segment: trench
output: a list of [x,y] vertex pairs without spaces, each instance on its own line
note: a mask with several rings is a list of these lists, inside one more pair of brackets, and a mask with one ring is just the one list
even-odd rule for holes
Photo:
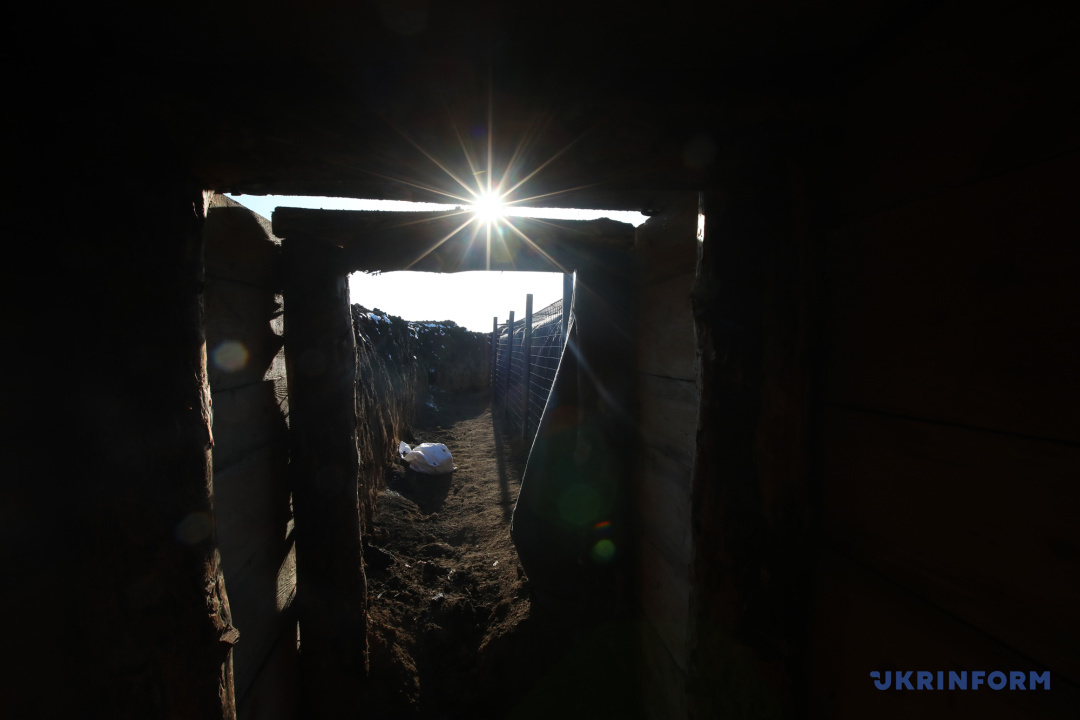
[[632,669],[629,664],[634,639],[629,627],[616,621],[586,624],[579,619],[557,618],[533,602],[529,584],[510,539],[510,520],[526,458],[526,447],[516,438],[505,439],[497,421],[493,421],[488,392],[436,393],[435,410],[426,406],[416,419],[413,441],[445,443],[453,453],[457,470],[450,476],[422,476],[392,464],[386,471],[386,490],[380,494],[365,552],[368,579],[370,671],[364,705],[381,718],[510,718],[593,717],[602,714],[634,718]]
[[[472,349],[435,373],[439,383],[475,389],[471,392],[438,393],[431,413],[419,404],[437,354],[399,318],[353,304],[350,324],[338,310],[351,299],[345,272],[366,265],[364,253],[384,246],[408,254],[397,240],[419,243],[421,236],[343,247],[310,239],[327,232],[324,221],[371,223],[371,218],[313,215],[287,208],[274,213],[274,230],[283,232],[283,261],[288,268],[285,350],[293,427],[292,455],[296,525],[304,530],[296,555],[303,703],[312,715],[332,716],[363,711],[390,718],[464,718],[638,716],[635,663],[642,634],[631,618],[634,609],[619,600],[618,587],[629,581],[621,567],[581,551],[612,525],[622,534],[623,499],[617,488],[630,486],[621,454],[582,452],[571,464],[540,462],[540,495],[513,527],[528,561],[521,564],[511,542],[511,520],[525,463],[524,449],[516,444],[523,431],[503,432],[489,407],[491,350]],[[595,229],[616,239],[570,259],[590,266],[581,308],[589,334],[573,329],[575,353],[592,359],[587,372],[621,371],[627,353],[625,319],[610,307],[633,308],[624,288],[632,233],[601,222]],[[628,414],[623,408],[605,415],[598,392],[587,383],[579,390],[577,360],[564,375],[567,395],[560,395],[580,429],[558,422],[555,443],[545,435],[543,456],[571,457],[565,442],[583,432],[587,443],[605,443]],[[444,442],[451,450],[460,469],[448,478],[416,477],[393,464],[399,439],[409,442]],[[589,488],[588,497],[543,491],[550,487]],[[443,326],[434,330],[441,351],[457,329]],[[587,503],[580,512],[565,511],[566,497]],[[443,264],[454,259],[431,253],[422,257]],[[355,355],[349,352],[348,333],[356,335]],[[353,486],[351,467],[359,469],[360,487]],[[466,376],[467,367],[481,372],[482,380]],[[626,548],[621,534],[606,543]],[[359,517],[350,507],[359,489]],[[358,534],[363,538],[363,553],[353,545]],[[366,566],[363,575],[353,572],[358,560]],[[379,237],[402,229],[388,225]],[[528,528],[525,542],[516,532]]]

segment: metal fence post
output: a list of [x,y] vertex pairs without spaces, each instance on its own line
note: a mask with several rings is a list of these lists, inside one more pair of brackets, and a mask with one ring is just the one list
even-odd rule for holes
[[493,330],[491,336],[491,348],[489,366],[491,391],[492,397],[492,402],[494,405],[497,374],[498,329],[497,315],[493,319]]
[[508,345],[506,362],[505,385],[503,399],[503,415],[505,420],[509,404],[510,377],[512,365],[512,354],[514,338],[514,311],[510,311],[508,322]]
[[570,273],[564,273],[563,278],[563,295],[562,318],[562,333],[564,344],[566,339],[570,317],[572,303],[574,284],[574,274]]
[[523,441],[526,437],[528,422],[528,408],[529,404],[531,356],[532,334],[533,294],[526,294],[525,326],[522,350],[523,357],[522,368],[522,408],[520,436]]

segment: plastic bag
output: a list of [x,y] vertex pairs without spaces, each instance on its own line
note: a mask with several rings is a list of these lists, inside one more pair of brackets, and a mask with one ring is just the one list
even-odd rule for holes
[[423,443],[411,449],[405,442],[399,442],[399,453],[403,461],[414,471],[422,474],[439,475],[451,473],[457,469],[453,462],[452,456],[446,445],[439,443]]

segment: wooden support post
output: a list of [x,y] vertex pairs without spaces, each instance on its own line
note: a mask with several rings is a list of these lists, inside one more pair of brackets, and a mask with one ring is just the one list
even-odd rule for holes
[[565,344],[573,300],[574,278],[574,273],[564,273],[563,278],[563,294],[562,317],[562,335]]
[[339,248],[285,237],[283,244],[285,263],[285,347],[290,413],[290,465],[296,533],[297,604],[302,646],[300,658],[306,718],[358,717],[360,713],[359,685],[367,670],[366,582],[362,562],[355,399],[356,349],[349,304],[347,276],[340,270]]
[[522,408],[520,436],[522,440],[526,439],[528,420],[529,385],[531,366],[532,326],[533,294],[526,294],[526,306],[525,325],[522,349],[523,354],[522,369]]
[[514,311],[510,311],[508,322],[508,343],[503,401],[503,419],[507,416],[509,404],[510,374],[512,366],[512,353],[514,337]]
[[[0,594],[5,623],[0,717],[78,717],[94,706],[110,718],[191,718],[227,720],[235,719],[232,648],[239,635],[233,626],[215,536],[211,454],[211,411],[202,291],[205,198],[197,180],[152,162],[134,164],[134,142],[121,146],[106,132],[84,158],[42,146],[43,162],[70,171],[79,191],[70,194],[62,211],[51,210],[33,195],[21,200],[18,187],[5,192],[5,200],[28,210],[7,216],[14,235],[39,238],[24,245],[19,257],[48,272],[48,282],[14,262],[3,263],[3,284],[12,321],[5,325],[5,377],[19,380],[6,383],[3,407],[3,589]],[[126,208],[109,229],[107,254],[98,234],[79,234],[80,221],[111,203],[108,188],[127,177],[140,177],[149,197]],[[79,297],[94,297],[93,320],[63,323],[71,301],[54,287],[71,288]],[[63,348],[78,348],[77,364]],[[44,349],[30,357],[18,349]]]

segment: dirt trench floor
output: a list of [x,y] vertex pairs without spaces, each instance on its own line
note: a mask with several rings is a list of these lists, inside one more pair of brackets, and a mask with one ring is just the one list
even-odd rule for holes
[[578,619],[552,617],[533,603],[528,582],[509,537],[510,522],[525,462],[525,449],[517,441],[503,441],[493,425],[487,392],[435,396],[436,409],[421,413],[412,442],[443,442],[451,451],[458,470],[448,477],[421,476],[396,466],[387,469],[387,490],[380,496],[372,530],[364,539],[370,610],[370,666],[365,705],[377,718],[632,718],[637,716],[633,660],[638,635],[628,623],[617,620],[583,623]]

